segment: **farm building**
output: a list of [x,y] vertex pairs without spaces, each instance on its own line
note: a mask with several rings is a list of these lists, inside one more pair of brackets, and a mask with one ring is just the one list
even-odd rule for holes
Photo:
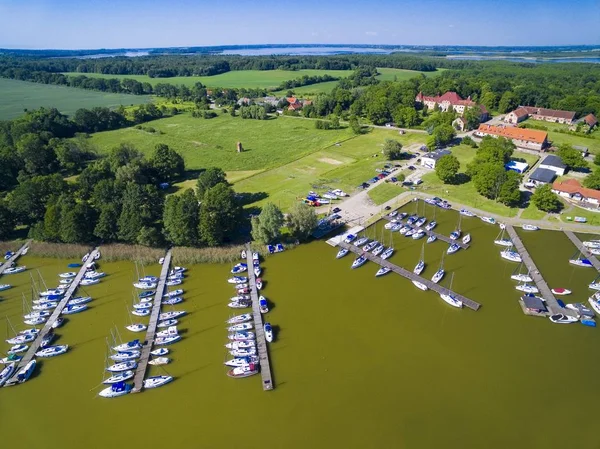
[[509,113],[504,117],[504,121],[511,124],[515,124],[515,125],[527,119],[529,115],[527,111],[523,108],[520,107],[515,110]]
[[451,151],[445,149],[441,149],[431,152],[427,153],[421,157],[421,165],[428,168],[434,169],[438,160],[443,156],[451,154]]
[[520,174],[523,174],[529,167],[529,165],[525,162],[523,162],[513,161],[512,160],[505,164],[505,169],[514,171]]
[[560,157],[553,155],[547,155],[542,161],[539,167],[542,168],[554,171],[557,176],[563,176],[567,168],[567,167],[562,161]]
[[551,122],[555,123],[572,124],[574,120],[576,113],[572,111],[555,110],[528,106],[520,106],[506,116],[504,120],[508,123],[516,124],[528,118],[536,120]]
[[556,173],[552,170],[544,168],[538,168],[532,172],[529,177],[529,181],[539,186],[540,185],[552,183],[556,177]]
[[600,191],[583,187],[577,179],[568,179],[562,182],[554,182],[552,186],[552,191],[562,197],[578,203],[583,207],[598,209],[600,204]]
[[543,131],[519,128],[509,127],[502,125],[497,126],[484,124],[481,124],[478,129],[473,132],[474,136],[479,137],[489,136],[496,137],[504,137],[511,140],[518,147],[529,149],[540,150],[547,146],[547,132]]
[[415,98],[415,102],[421,104],[430,110],[434,109],[437,105],[440,110],[445,111],[451,109],[460,114],[463,114],[467,108],[476,107],[480,109],[480,121],[485,121],[489,118],[489,114],[487,110],[483,105],[479,105],[471,100],[470,96],[465,100],[460,97],[456,92],[447,92],[440,96],[430,97],[432,96],[424,96],[421,91]]

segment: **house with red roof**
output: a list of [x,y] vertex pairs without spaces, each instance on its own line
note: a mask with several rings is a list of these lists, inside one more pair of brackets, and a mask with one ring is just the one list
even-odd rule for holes
[[555,181],[552,186],[552,191],[558,195],[569,200],[577,202],[583,207],[598,209],[600,205],[600,191],[583,187],[577,179],[568,179],[561,182]]
[[590,131],[595,127],[598,125],[598,121],[596,117],[592,114],[590,113],[583,118],[583,122],[587,125],[589,131]]
[[421,91],[416,97],[414,101],[418,104],[421,104],[429,110],[433,110],[437,105],[440,110],[443,111],[453,110],[460,115],[464,114],[466,109],[476,107],[480,109],[480,121],[485,121],[489,119],[489,114],[487,110],[483,105],[479,105],[471,100],[470,96],[463,100],[457,93],[452,91],[436,96],[424,96]]
[[572,111],[555,110],[551,109],[526,106],[519,106],[518,108],[505,116],[504,121],[508,123],[515,124],[528,118],[535,120],[566,124],[572,124],[575,118],[576,113]]

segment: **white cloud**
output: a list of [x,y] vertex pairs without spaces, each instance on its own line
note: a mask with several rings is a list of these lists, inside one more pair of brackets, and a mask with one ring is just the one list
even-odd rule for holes
[[368,31],[364,33],[367,35],[370,36],[377,36],[378,33],[373,31]]

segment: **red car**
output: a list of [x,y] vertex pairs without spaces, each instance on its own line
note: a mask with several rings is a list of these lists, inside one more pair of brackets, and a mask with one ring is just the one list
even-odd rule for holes
[[386,175],[382,174],[379,174],[377,177],[380,179],[384,179]]

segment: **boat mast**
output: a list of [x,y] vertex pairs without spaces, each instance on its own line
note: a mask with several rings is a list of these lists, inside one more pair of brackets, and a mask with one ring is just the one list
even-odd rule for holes
[[422,250],[421,253],[420,260],[424,262],[424,249],[425,245],[423,242],[422,246]]

